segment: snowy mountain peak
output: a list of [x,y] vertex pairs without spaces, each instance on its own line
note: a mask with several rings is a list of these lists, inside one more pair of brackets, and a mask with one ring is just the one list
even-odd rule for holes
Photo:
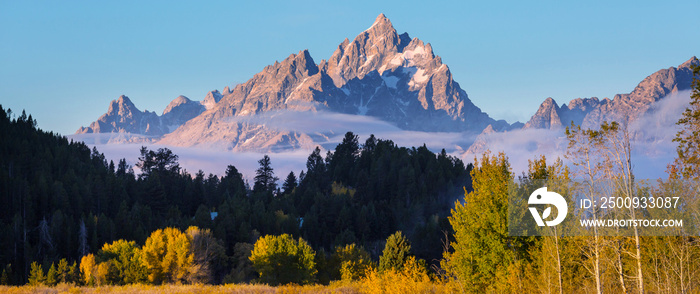
[[[489,125],[499,130],[510,126],[504,121],[495,121],[471,102],[466,93],[453,78],[448,67],[434,53],[431,45],[416,38],[411,39],[407,33],[398,34],[387,16],[380,14],[370,28],[350,40],[345,38],[338,46],[330,58],[317,65],[306,49],[265,67],[250,79],[232,89],[226,87],[222,93],[211,91],[198,108],[182,99],[160,118],[162,131],[165,135],[158,143],[182,146],[216,146],[231,150],[273,150],[295,148],[311,148],[327,142],[330,135],[324,131],[300,131],[271,126],[276,113],[290,112],[303,114],[324,111],[352,115],[370,116],[407,130],[478,133]],[[154,124],[139,131],[156,129]],[[194,117],[186,121],[171,118]]]
[[385,70],[391,67],[387,65],[392,58],[398,53],[402,52],[407,45],[412,41],[407,33],[398,35],[390,21],[385,15],[380,14],[370,28],[359,34],[350,42],[346,39],[341,43],[328,61],[322,65],[337,87],[341,87],[350,80],[354,78],[364,78],[364,76],[373,71],[377,71],[381,74]]

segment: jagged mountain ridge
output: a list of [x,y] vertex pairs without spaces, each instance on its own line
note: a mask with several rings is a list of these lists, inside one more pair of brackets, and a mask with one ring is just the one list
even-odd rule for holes
[[281,148],[310,148],[322,142],[330,134],[318,133],[308,133],[276,129],[242,118],[271,111],[286,111],[307,112],[328,111],[347,114],[372,116],[394,124],[404,130],[468,132],[477,133],[490,124],[499,129],[506,129],[510,126],[504,121],[496,121],[483,112],[470,101],[466,93],[453,79],[448,67],[434,54],[431,46],[416,38],[411,40],[407,33],[399,35],[387,17],[381,13],[370,28],[362,32],[351,41],[345,39],[327,61],[323,60],[317,65],[306,49],[283,60],[268,66],[245,83],[238,85],[213,108],[206,111],[163,138],[159,143],[182,146],[208,145],[237,151],[250,150],[267,150]]
[[[563,133],[563,128],[573,123],[586,128],[598,128],[603,121],[612,121],[636,123],[644,123],[644,117],[651,117],[664,99],[672,94],[691,89],[693,76],[691,65],[700,65],[700,61],[695,56],[677,67],[662,69],[648,76],[637,85],[633,91],[627,94],[616,94],[613,99],[605,98],[601,100],[595,97],[591,98],[578,98],[560,106],[550,96],[543,101],[536,112],[522,128],[513,132],[499,132],[491,128],[487,128],[475,138],[474,142],[462,156],[467,157],[480,154],[490,148],[501,149],[504,144],[517,146],[523,150],[531,151],[536,150],[541,153],[555,153],[565,148],[561,140]],[[632,139],[642,142],[652,142],[659,139],[657,134],[647,133],[642,129],[637,129],[632,132]]]
[[700,63],[696,57],[693,57],[677,67],[671,67],[667,69],[662,69],[648,76],[636,86],[634,90],[627,94],[616,94],[613,99],[605,98],[601,100],[595,97],[591,98],[579,98],[572,100],[567,104],[559,106],[553,98],[549,97],[540,105],[538,110],[525,125],[525,129],[529,128],[552,129],[564,127],[572,122],[577,125],[581,125],[586,128],[594,128],[598,126],[604,121],[618,121],[633,120],[648,111],[653,104],[669,94],[691,88],[693,76],[691,65]]
[[[249,80],[230,89],[209,92],[202,102],[195,102],[199,110],[173,111],[186,103],[178,96],[160,117],[153,113],[139,112],[131,102],[111,104],[110,111],[87,128],[82,128],[77,132],[128,132],[151,135],[160,143],[178,146],[203,146],[236,151],[277,151],[302,148],[309,149],[329,142],[332,132],[285,128],[269,122],[276,118],[275,113],[288,111],[304,115],[325,112],[370,116],[395,125],[404,130],[461,132],[475,134],[483,132],[469,150],[474,150],[487,143],[484,136],[494,133],[517,129],[557,129],[572,122],[593,128],[605,120],[620,120],[624,117],[633,118],[645,112],[656,102],[669,93],[688,88],[693,78],[688,66],[699,61],[694,57],[677,68],[663,69],[644,79],[631,93],[614,95],[614,99],[578,98],[560,106],[551,97],[545,100],[527,124],[517,122],[511,125],[491,118],[472,103],[465,92],[453,79],[448,66],[434,53],[431,45],[416,38],[411,39],[407,33],[398,34],[387,17],[381,14],[369,28],[356,36],[352,41],[346,38],[336,49],[329,59],[317,64],[306,49],[281,61],[267,66]],[[354,130],[354,125],[348,125],[346,130]],[[461,142],[458,149],[466,147]]]
[[159,117],[155,112],[144,111],[140,111],[127,96],[123,95],[117,99],[111,101],[108,111],[95,121],[91,123],[88,127],[82,127],[77,130],[76,134],[93,133],[134,133],[157,136],[163,134]]
[[[434,55],[432,46],[416,38],[411,39],[407,33],[399,35],[386,17],[380,15],[369,29],[360,34],[350,43],[347,39],[340,44],[329,60],[321,63],[319,67],[333,79],[334,84],[348,94],[328,104],[335,110],[346,113],[359,113],[377,117],[395,123],[403,129],[427,131],[479,131],[493,122],[496,128],[503,129],[510,126],[503,121],[496,122],[472,103],[466,94],[453,79],[448,66],[444,64],[439,56]],[[442,116],[450,119],[436,119]]]
[[166,107],[161,116],[149,110],[140,111],[135,105],[127,96],[122,95],[117,99],[111,101],[107,112],[87,127],[80,127],[75,134],[102,133],[128,133],[159,137],[171,132],[184,123],[202,113],[207,107],[207,103],[212,106],[220,100],[220,95],[218,91],[212,91],[207,96],[203,102],[193,101],[184,96],[180,96],[171,101]]

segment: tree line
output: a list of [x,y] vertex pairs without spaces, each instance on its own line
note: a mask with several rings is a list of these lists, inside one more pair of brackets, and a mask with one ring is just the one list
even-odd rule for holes
[[93,254],[98,265],[102,259],[98,253],[105,246],[119,240],[133,241],[136,246],[144,246],[153,232],[172,227],[185,232],[191,225],[207,232],[221,244],[225,258],[223,264],[215,266],[209,275],[212,283],[231,282],[246,282],[258,277],[248,259],[254,243],[262,236],[287,234],[305,240],[315,249],[330,257],[336,248],[354,244],[365,249],[374,261],[379,258],[387,236],[401,230],[412,242],[415,256],[436,264],[442,254],[441,243],[442,232],[450,229],[447,217],[453,202],[470,183],[469,166],[442,151],[436,155],[424,146],[411,148],[400,147],[391,141],[370,137],[361,145],[357,135],[349,132],[335,149],[323,153],[318,147],[309,155],[305,171],[287,173],[280,187],[269,156],[263,156],[251,186],[233,164],[229,165],[222,177],[200,171],[193,175],[180,167],[177,155],[167,148],[152,150],[142,147],[138,161],[139,175],[123,158],[116,163],[108,160],[95,148],[37,128],[35,120],[23,112],[19,116],[0,107],[0,229],[4,237],[0,242],[0,260],[5,284],[23,284],[28,282],[33,263],[47,272],[60,264],[79,265],[84,257]]

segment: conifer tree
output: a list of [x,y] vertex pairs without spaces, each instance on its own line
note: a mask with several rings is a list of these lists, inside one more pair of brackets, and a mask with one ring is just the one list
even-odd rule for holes
[[58,279],[58,273],[54,264],[52,262],[51,266],[48,271],[46,277],[46,285],[51,286],[53,286],[57,284],[59,280]]
[[81,279],[80,278],[80,270],[77,261],[74,261],[72,265],[70,266],[69,267],[67,276],[66,281],[67,283],[71,283],[80,284]]
[[400,230],[387,238],[386,243],[379,261],[379,272],[392,269],[400,271],[406,261],[411,254],[411,244]]
[[340,279],[344,281],[356,281],[364,277],[366,272],[375,266],[370,258],[370,254],[361,247],[358,246],[353,243],[345,246],[341,246],[337,247],[331,258],[333,264],[336,268],[337,276],[333,277],[336,279]]
[[46,282],[46,277],[43,270],[41,266],[37,261],[33,262],[32,261],[30,274],[28,278],[28,284],[31,285],[44,285]]
[[293,171],[290,171],[284,182],[282,187],[284,194],[291,194],[291,193],[297,186],[297,179]]
[[9,265],[4,268],[3,269],[2,273],[0,276],[0,285],[10,285],[10,271],[11,267]]
[[259,192],[273,192],[276,188],[276,182],[278,178],[274,176],[274,170],[271,166],[271,160],[268,155],[264,155],[258,162],[260,166],[256,171],[255,181],[254,186],[254,191]]
[[57,268],[56,273],[57,271],[57,282],[62,283],[68,283],[69,267],[67,260],[63,257],[59,262]]

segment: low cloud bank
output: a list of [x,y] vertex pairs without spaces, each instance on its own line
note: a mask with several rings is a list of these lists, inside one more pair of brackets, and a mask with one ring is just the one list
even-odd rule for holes
[[631,123],[630,128],[634,139],[633,144],[633,153],[632,158],[636,174],[641,178],[658,178],[667,176],[665,172],[668,164],[673,162],[677,154],[676,152],[677,142],[672,142],[680,128],[676,124],[681,117],[685,109],[689,106],[691,91],[688,90],[670,94],[663,99],[653,105],[652,108],[638,119]]
[[[676,154],[675,149],[677,144],[672,141],[679,129],[676,123],[690,103],[690,91],[681,91],[669,95],[657,102],[645,113],[632,122],[629,127],[632,138],[632,157],[634,172],[638,178],[664,178],[667,165],[673,161]],[[471,162],[475,157],[479,158],[484,150],[488,149],[494,152],[504,151],[508,157],[514,172],[518,175],[527,170],[527,162],[544,154],[550,163],[557,158],[562,158],[566,164],[570,164],[564,157],[568,143],[563,129],[521,129],[501,133],[481,134],[474,144],[481,148],[473,148],[462,154],[463,160]]]
[[341,142],[346,132],[350,131],[360,136],[360,144],[372,134],[381,139],[390,139],[400,146],[421,146],[425,144],[430,150],[438,152],[444,148],[448,153],[461,152],[470,146],[474,139],[476,134],[452,132],[427,132],[403,130],[392,124],[374,117],[359,115],[346,114],[323,111],[312,112],[284,111],[271,111],[265,113],[248,116],[233,117],[228,119],[229,122],[244,122],[261,125],[271,129],[282,131],[293,131],[298,133],[315,134],[321,134],[329,139],[325,142],[316,142],[326,148],[332,148]]
[[508,158],[513,170],[518,177],[522,172],[527,171],[528,161],[536,158],[542,155],[546,156],[548,162],[552,162],[557,158],[563,158],[568,144],[564,132],[560,130],[538,129],[519,129],[506,132],[498,132],[480,135],[475,142],[477,148],[471,148],[460,156],[466,162],[473,162],[475,158],[480,159],[484,151],[489,150],[494,154],[500,152],[504,152]]
[[[544,154],[551,163],[557,158],[564,158],[568,142],[563,130],[535,129],[517,130],[478,135],[463,133],[441,132],[437,133],[402,130],[392,124],[372,117],[326,112],[307,112],[277,111],[258,115],[232,118],[230,122],[243,121],[263,125],[271,129],[292,131],[310,134],[323,134],[328,140],[319,145],[332,150],[335,145],[341,142],[346,132],[351,131],[360,136],[361,145],[372,134],[381,139],[390,139],[400,146],[412,147],[425,145],[435,153],[444,148],[448,153],[459,156],[466,162],[473,162],[474,158],[479,158],[484,150],[488,149],[495,153],[501,151],[505,152],[516,175],[526,171],[528,161]],[[152,143],[154,138],[142,135],[124,134],[84,134],[68,136],[73,139],[83,141],[91,147],[96,146],[110,161],[125,158],[130,165],[134,166],[138,159],[140,146],[144,145],[151,149],[167,147],[179,156],[181,166],[192,174],[201,169],[207,174],[223,175],[228,165],[234,165],[251,183],[258,165],[257,161],[265,154],[258,152],[234,152],[213,148],[167,146]],[[690,101],[690,91],[682,91],[668,96],[653,105],[653,107],[630,125],[633,138],[633,162],[636,175],[640,178],[654,178],[665,177],[666,165],[674,160],[676,144],[672,141],[678,129],[675,124]],[[305,169],[305,162],[311,150],[290,151],[269,153],[277,176],[282,179],[292,170],[296,174]],[[465,152],[473,142],[475,146]]]
[[[346,132],[351,131],[358,135],[361,145],[373,133],[377,138],[391,140],[399,146],[414,147],[425,145],[434,152],[439,152],[444,149],[451,154],[458,155],[473,142],[475,135],[464,133],[405,131],[392,124],[373,117],[327,112],[316,112],[275,111],[257,115],[231,118],[228,122],[245,122],[263,125],[271,129],[311,134],[322,134],[328,141],[316,143],[327,149],[334,149],[336,145],[342,141]],[[140,146],[146,146],[150,149],[169,148],[179,156],[180,165],[192,175],[201,169],[207,174],[224,175],[227,165],[234,165],[251,183],[258,165],[257,161],[265,154],[270,155],[276,176],[283,179],[291,170],[297,174],[306,168],[305,163],[312,150],[298,150],[279,152],[232,152],[212,145],[208,147],[181,147],[156,144],[157,138],[137,134],[115,133],[81,134],[68,136],[72,139],[82,141],[104,153],[107,159],[115,162],[124,157],[130,165],[134,166],[138,160]]]

